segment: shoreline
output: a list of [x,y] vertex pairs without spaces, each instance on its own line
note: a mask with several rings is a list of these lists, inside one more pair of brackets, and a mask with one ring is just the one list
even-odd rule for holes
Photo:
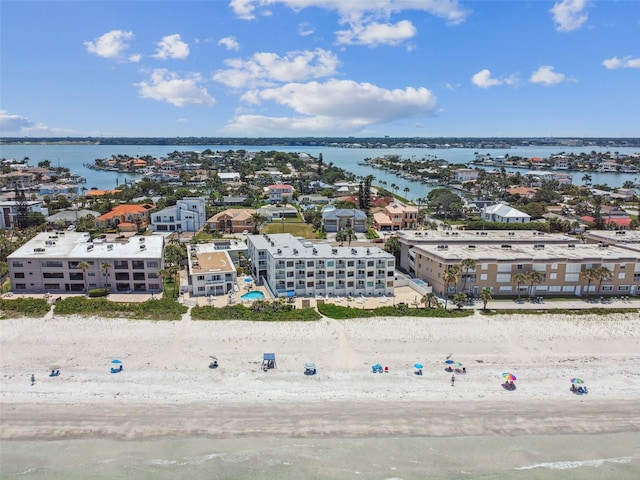
[[[176,322],[70,317],[1,320],[0,325],[0,440],[39,440],[97,438],[138,439],[191,436],[216,438],[273,437],[309,438],[336,437],[547,435],[640,432],[640,410],[636,409],[640,391],[640,321],[635,314],[589,315],[541,315],[530,318],[516,315],[475,316],[458,319],[402,317],[338,321],[329,319],[311,322],[192,321],[188,315]],[[466,366],[468,374],[457,374],[454,387],[443,362],[448,355]],[[584,378],[590,393],[577,396],[569,391],[571,377]],[[276,352],[277,369],[263,372],[261,366],[263,352]],[[518,376],[516,391],[503,390],[501,374],[507,371]],[[319,373],[312,377],[303,376],[303,364],[314,360]],[[114,375],[109,372],[112,358],[121,358],[125,370]],[[389,365],[389,374],[372,374],[371,364]],[[61,376],[48,378],[48,365],[60,364]],[[220,368],[208,369],[209,355],[218,356]],[[415,361],[425,364],[423,376],[413,375]],[[30,385],[30,373],[36,373],[36,384]]]

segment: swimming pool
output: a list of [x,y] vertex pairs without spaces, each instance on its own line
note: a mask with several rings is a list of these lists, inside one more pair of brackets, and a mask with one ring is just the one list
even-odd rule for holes
[[257,291],[251,291],[245,294],[241,295],[240,299],[245,300],[260,300],[265,298],[265,296],[263,292],[255,290]]

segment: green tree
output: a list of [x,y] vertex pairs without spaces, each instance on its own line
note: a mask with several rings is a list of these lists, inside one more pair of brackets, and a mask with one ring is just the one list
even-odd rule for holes
[[522,285],[526,283],[528,277],[525,273],[519,272],[514,275],[514,280],[516,283],[516,289],[518,297],[518,301],[519,303],[521,299],[520,290],[520,285]]
[[529,296],[532,297],[533,295],[533,289],[534,285],[539,284],[542,280],[542,275],[539,271],[535,270],[534,270],[527,272],[527,278],[530,284],[529,292]]
[[266,217],[257,212],[256,212],[251,215],[249,219],[249,223],[253,226],[253,233],[255,234],[259,233],[259,230],[266,220]]
[[387,239],[384,245],[383,250],[387,252],[392,254],[395,258],[396,266],[398,266],[400,262],[401,249],[401,245],[399,240],[397,236],[391,234]]
[[483,310],[487,311],[487,305],[489,301],[493,298],[492,295],[491,290],[488,288],[483,288],[480,293],[480,299],[482,300],[483,304]]
[[111,267],[111,263],[104,261],[101,265],[101,270],[103,274],[103,279],[104,279],[103,283],[105,289],[108,289],[107,284],[107,279],[109,275],[109,271]]
[[456,265],[455,266],[451,266],[447,268],[443,274],[444,287],[445,303],[445,310],[447,307],[448,300],[449,298],[449,294],[448,290],[450,285],[456,285],[458,281],[460,274],[460,267]]
[[88,293],[88,286],[87,269],[90,268],[90,264],[85,261],[81,261],[77,264],[77,268],[81,269],[83,272],[83,277],[85,288],[85,293]]
[[466,293],[466,286],[468,278],[468,274],[470,270],[475,270],[476,266],[476,262],[474,259],[468,258],[461,261],[461,267],[464,271],[463,280],[463,286],[462,291]]
[[586,281],[587,279],[586,297],[588,300],[589,296],[590,286],[592,282],[593,281],[598,279],[598,272],[597,268],[588,268],[580,272],[580,274]]
[[454,295],[453,300],[453,302],[456,306],[458,310],[462,309],[466,304],[468,300],[467,294],[463,292],[458,292]]
[[608,268],[604,266],[601,266],[597,268],[596,273],[597,277],[596,277],[599,283],[598,286],[598,292],[600,295],[601,291],[601,288],[603,281],[608,281],[612,279],[613,278],[613,274]]

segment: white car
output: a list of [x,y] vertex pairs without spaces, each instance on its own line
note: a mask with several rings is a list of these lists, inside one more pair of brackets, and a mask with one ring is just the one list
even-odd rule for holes
[[248,233],[248,230],[244,230],[242,233],[242,235],[248,235],[249,231]]

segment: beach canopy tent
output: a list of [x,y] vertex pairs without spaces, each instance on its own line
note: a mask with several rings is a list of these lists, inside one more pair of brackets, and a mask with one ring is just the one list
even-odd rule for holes
[[262,366],[263,370],[273,369],[277,368],[275,356],[275,353],[264,353],[263,356],[263,361]]

